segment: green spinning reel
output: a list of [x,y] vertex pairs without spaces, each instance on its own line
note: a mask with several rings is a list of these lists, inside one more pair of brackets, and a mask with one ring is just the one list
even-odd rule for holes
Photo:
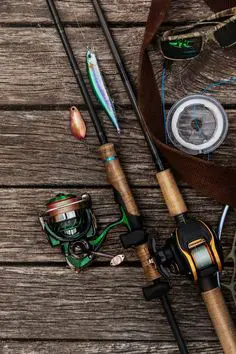
[[91,199],[90,195],[86,193],[79,197],[73,194],[59,194],[55,197],[46,203],[47,211],[39,219],[43,229],[47,236],[49,242],[52,247],[60,246],[68,264],[74,270],[78,271],[89,265],[93,261],[96,256],[100,256],[111,259],[110,265],[114,266],[119,265],[124,259],[124,254],[113,256],[99,251],[109,231],[119,225],[124,224],[129,228],[128,220],[124,209],[121,206],[121,219],[109,225],[98,235],[96,218],[91,207]]

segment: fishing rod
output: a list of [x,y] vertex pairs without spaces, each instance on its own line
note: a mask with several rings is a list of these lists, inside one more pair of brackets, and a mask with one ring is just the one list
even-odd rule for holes
[[148,281],[152,282],[152,288],[148,287],[155,297],[160,299],[181,353],[188,353],[186,346],[175,318],[170,305],[167,294],[170,288],[168,282],[161,275],[149,251],[147,236],[142,226],[141,216],[118,158],[113,144],[109,143],[99,118],[96,113],[90,96],[86,86],[81,72],[76,60],[57,10],[53,0],[46,0],[57,30],[60,37],[78,85],[85,101],[100,142],[99,153],[104,163],[107,176],[109,182],[113,188],[116,202],[119,204],[121,210],[125,210],[126,215],[128,222],[128,232],[121,237],[124,244],[134,247],[137,255],[142,265],[144,273]]
[[[137,103],[136,97],[121,57],[112,36],[102,9],[99,0],[91,0],[96,13],[119,72],[125,86],[134,110],[139,121],[157,169],[156,178],[161,190],[170,215],[175,218],[177,226],[172,236],[166,242],[164,248],[157,248],[155,241],[153,240],[149,251],[154,258],[157,266],[161,274],[168,276],[168,271],[183,274],[191,277],[198,286],[212,322],[225,353],[229,354],[236,353],[236,333],[234,325],[224,300],[220,287],[218,286],[217,275],[222,269],[223,263],[223,257],[221,249],[220,241],[216,236],[213,230],[201,220],[197,220],[188,216],[188,210],[172,173],[170,169],[164,167],[164,162],[151,136],[141,111]],[[147,300],[151,300],[153,297],[152,287],[144,289],[144,295]],[[128,243],[123,242],[124,247],[129,247]]]

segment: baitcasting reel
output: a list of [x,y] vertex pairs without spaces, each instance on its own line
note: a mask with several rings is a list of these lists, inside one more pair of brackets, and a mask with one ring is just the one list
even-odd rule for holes
[[178,226],[163,248],[157,248],[153,238],[150,243],[151,252],[154,258],[158,268],[163,275],[167,278],[172,273],[177,273],[187,275],[194,280],[194,282],[199,284],[201,290],[206,291],[216,286],[217,278],[217,272],[221,272],[222,268],[223,258],[219,240],[217,238],[214,233],[203,221],[187,218],[182,215],[182,219],[178,224]]
[[47,212],[39,218],[43,229],[47,235],[49,243],[53,247],[61,246],[62,251],[66,258],[67,262],[71,268],[78,271],[87,266],[91,263],[95,256],[102,256],[111,259],[110,265],[115,266],[123,262],[125,256],[121,255],[113,256],[104,253],[98,252],[102,245],[109,231],[118,225],[122,224],[126,224],[126,216],[123,210],[121,219],[107,226],[101,234],[98,235],[96,218],[91,208],[91,198],[89,194],[84,194],[80,197],[73,194],[58,194],[57,196],[47,202]]

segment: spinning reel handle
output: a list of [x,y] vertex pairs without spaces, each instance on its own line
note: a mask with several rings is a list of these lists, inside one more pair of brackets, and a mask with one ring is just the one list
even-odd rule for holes
[[[108,181],[112,186],[114,190],[116,195],[116,199],[120,206],[126,209],[129,222],[130,226],[130,234],[127,234],[127,239],[131,239],[135,232],[139,232],[141,235],[141,230],[140,213],[137,206],[132,193],[118,158],[115,149],[114,144],[109,143],[101,145],[99,149],[100,156],[104,163]],[[140,242],[140,244],[136,244],[135,246],[136,253],[142,265],[146,278],[150,281],[154,280],[160,277],[160,274],[156,268],[155,263],[150,261],[152,258],[150,254],[149,249],[144,233],[142,233],[143,237]],[[130,243],[127,240],[126,243]]]
[[206,306],[213,325],[220,341],[225,354],[236,354],[236,331],[232,320],[222,294],[221,289],[218,287],[201,293],[203,299]]

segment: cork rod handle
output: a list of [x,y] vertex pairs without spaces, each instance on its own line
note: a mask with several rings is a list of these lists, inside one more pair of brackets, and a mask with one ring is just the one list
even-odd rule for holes
[[[113,187],[120,195],[128,213],[134,216],[141,216],[128,183],[118,158],[117,157],[114,145],[109,143],[102,145],[99,149],[100,155],[105,164],[108,181]],[[160,277],[159,271],[158,272],[150,254],[149,249],[147,243],[145,243],[136,247],[136,253],[142,265],[146,278],[150,281],[154,280]]]
[[236,354],[236,331],[232,320],[222,294],[221,290],[218,286],[217,288],[202,293],[202,297],[204,301],[210,316],[212,322],[225,354]]
[[114,145],[109,143],[103,145],[99,148],[100,156],[104,162],[108,181],[113,187],[120,195],[124,203],[129,214],[138,216],[140,214],[137,206],[129,186],[127,180],[120,163],[117,157]]
[[164,199],[169,211],[170,215],[173,216],[173,217],[184,213],[187,212],[187,208],[175,180],[173,175],[169,168],[165,170],[157,173],[156,176],[157,181],[160,186]]

